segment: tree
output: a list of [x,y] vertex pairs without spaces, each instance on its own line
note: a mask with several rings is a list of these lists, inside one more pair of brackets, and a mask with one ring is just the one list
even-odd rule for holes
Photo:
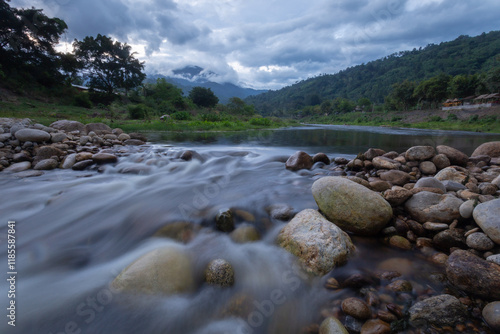
[[58,44],[61,36],[68,27],[64,21],[58,18],[50,18],[43,14],[42,10],[33,8],[29,9],[20,9],[12,8],[6,1],[0,0],[0,64],[7,75],[16,74],[19,76],[31,77],[44,84],[50,84],[59,82],[62,77],[61,73],[58,71],[60,67],[60,54],[55,51],[54,46]]
[[108,37],[98,34],[96,38],[87,36],[83,41],[75,40],[73,44],[74,52],[78,60],[82,63],[83,67],[89,74],[91,88],[103,90],[110,96],[117,89],[125,89],[126,92],[140,85],[146,76],[143,72],[144,64],[135,58],[135,52],[131,52],[131,46],[115,41]]
[[476,75],[457,75],[451,79],[449,85],[448,89],[450,98],[463,98],[474,95],[479,83],[478,76]]
[[237,115],[242,115],[251,116],[255,114],[255,110],[253,106],[254,105],[246,105],[246,104],[241,98],[235,97],[233,97],[229,99],[227,106],[227,108],[229,113]]
[[193,102],[195,104],[199,107],[205,107],[209,108],[214,107],[218,104],[219,100],[217,96],[213,93],[211,89],[209,88],[200,87],[198,86],[199,87],[195,87],[189,92],[189,97]]
[[486,87],[491,91],[489,92],[500,92],[500,66],[493,68],[487,73],[485,80]]
[[416,84],[412,81],[405,80],[404,82],[398,83],[392,85],[393,90],[389,96],[389,98],[398,110],[407,110],[415,104],[417,100],[414,94],[416,88]]

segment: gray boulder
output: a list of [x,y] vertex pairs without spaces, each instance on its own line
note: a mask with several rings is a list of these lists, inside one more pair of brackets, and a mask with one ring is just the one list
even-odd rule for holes
[[18,140],[22,142],[26,142],[27,141],[40,143],[41,142],[49,141],[51,137],[49,133],[45,131],[34,129],[25,129],[27,128],[19,130],[15,132],[15,136]]
[[493,158],[498,157],[500,157],[500,141],[497,141],[493,142],[488,142],[481,145],[475,149],[471,156],[473,157],[483,155],[487,155]]
[[373,235],[382,230],[391,219],[393,212],[390,204],[379,194],[365,187],[347,179],[339,177],[324,177],[314,182],[312,188],[312,192],[316,202],[321,212],[325,214],[326,218],[344,230],[350,232],[363,235]]
[[195,285],[191,260],[188,254],[180,247],[170,246],[152,251],[141,257],[126,268],[116,277],[111,286],[118,291],[157,295],[162,294],[169,295],[194,291]]
[[58,161],[54,159],[45,159],[40,161],[35,165],[34,170],[51,170],[57,168],[58,164]]
[[455,219],[460,218],[460,214],[459,209],[463,201],[452,195],[447,194],[443,195],[426,191],[422,191],[412,196],[405,204],[406,209],[414,219],[421,223],[424,223],[429,221],[433,222],[450,224]]
[[304,263],[308,271],[317,275],[322,276],[329,272],[338,265],[344,264],[347,260],[348,256],[354,252],[355,248],[349,236],[336,226],[323,217],[317,210],[307,209],[297,214],[280,232],[277,239],[278,244],[283,248],[298,257],[302,263]]
[[476,206],[473,212],[473,216],[475,221],[479,226],[495,243],[500,244],[500,199],[497,199],[480,204]]
[[413,147],[412,147],[406,151],[405,158],[410,161],[418,161],[429,160],[433,158],[436,154],[434,147],[430,146],[415,146]]
[[415,185],[414,188],[434,188],[441,189],[444,193],[446,192],[446,188],[442,182],[433,177],[426,177],[418,180]]
[[411,307],[409,311],[410,317],[409,321],[412,326],[419,328],[423,327],[427,328],[433,325],[441,327],[444,326],[452,326],[458,323],[464,322],[467,318],[467,308],[455,297],[451,295],[443,294],[420,301]]
[[8,172],[15,173],[25,171],[31,168],[32,164],[28,161],[24,161],[24,162],[15,163],[4,169],[4,172]]
[[107,133],[112,133],[112,129],[107,125],[103,123],[90,123],[85,125],[85,131],[88,133],[92,132],[92,131],[96,133],[96,134],[100,134],[104,132]]
[[76,121],[64,120],[60,120],[50,124],[50,127],[55,129],[57,130],[61,130],[68,133],[74,131],[79,131],[80,133],[85,132],[85,125],[80,122]]

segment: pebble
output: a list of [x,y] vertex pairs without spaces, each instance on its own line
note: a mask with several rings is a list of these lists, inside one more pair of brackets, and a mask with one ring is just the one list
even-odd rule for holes
[[439,223],[427,222],[423,224],[423,228],[429,231],[431,231],[436,232],[445,230],[449,228],[449,225],[444,223]]
[[493,249],[495,245],[493,241],[485,234],[481,232],[477,232],[471,234],[467,236],[466,241],[467,246],[473,249],[480,251],[487,251]]
[[371,312],[370,308],[366,302],[358,298],[352,297],[344,300],[341,305],[342,310],[345,314],[353,317],[357,319],[369,319],[371,316]]
[[389,241],[389,244],[394,247],[405,250],[411,250],[412,248],[412,246],[410,242],[405,238],[401,236],[395,235],[396,236],[392,236]]
[[372,319],[365,322],[361,329],[361,334],[387,334],[391,333],[391,325],[388,323],[382,320],[378,319]]

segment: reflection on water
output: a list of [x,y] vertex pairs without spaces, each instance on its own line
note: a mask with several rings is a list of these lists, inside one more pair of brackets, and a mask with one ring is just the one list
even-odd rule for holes
[[[102,173],[93,170],[82,172],[55,170],[37,178],[20,179],[3,173],[0,179],[2,219],[17,221],[18,279],[18,329],[23,333],[55,333],[66,332],[103,333],[299,333],[301,328],[321,320],[321,308],[328,307],[347,292],[327,292],[322,286],[326,278],[312,280],[294,268],[292,256],[274,245],[275,237],[284,223],[270,218],[265,208],[273,204],[285,203],[298,211],[307,208],[317,208],[310,191],[311,183],[328,172],[323,169],[295,173],[284,169],[283,158],[300,148],[311,154],[322,151],[333,157],[341,155],[352,156],[372,146],[401,152],[416,144],[448,144],[469,153],[483,141],[498,140],[498,136],[395,129],[368,128],[363,131],[352,131],[355,127],[320,126],[311,128],[245,132],[228,134],[217,133],[188,135],[180,134],[156,134],[150,138],[158,144],[141,149],[134,149]],[[153,236],[160,227],[179,221],[187,221],[202,227],[201,231],[189,244],[181,245],[191,256],[198,286],[195,292],[172,297],[119,294],[109,289],[109,284],[123,268],[147,252],[175,241]],[[354,238],[358,253],[346,266],[331,273],[340,280],[353,273],[375,271],[380,263],[391,258],[410,259],[412,266],[406,277],[422,286],[442,288],[429,280],[430,275],[439,270],[414,254],[392,250],[373,240]],[[214,231],[214,217],[219,208],[227,207],[242,210],[252,214],[236,216],[236,224],[253,224],[263,236],[261,241],[249,244],[236,244],[226,234]],[[236,285],[228,289],[215,289],[202,283],[203,270],[210,259],[226,258],[235,268]],[[176,158],[186,147],[201,153],[201,159],[186,162]],[[0,230],[1,240],[5,240],[6,229],[3,225]],[[271,297],[277,290],[281,297],[273,301]],[[2,322],[0,329],[3,334],[6,324]],[[7,301],[4,293],[0,300]]]

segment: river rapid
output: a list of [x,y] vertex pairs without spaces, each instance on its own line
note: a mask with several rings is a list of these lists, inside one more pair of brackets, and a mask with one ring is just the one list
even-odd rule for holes
[[[7,220],[16,221],[17,278],[16,293],[16,332],[21,333],[261,333],[300,333],[305,327],[322,322],[322,314],[339,300],[349,295],[349,290],[326,290],[323,285],[329,277],[343,278],[379,269],[382,263],[395,258],[401,263],[411,263],[406,276],[418,286],[439,291],[445,287],[434,279],[441,272],[420,254],[391,249],[374,239],[352,237],[358,252],[346,265],[321,278],[310,279],[295,268],[293,257],[275,245],[275,238],[286,222],[270,218],[268,207],[277,204],[287,205],[297,212],[307,208],[318,209],[310,190],[314,180],[331,173],[320,165],[294,173],[285,169],[285,160],[298,149],[313,155],[321,151],[331,157],[352,158],[372,147],[401,153],[413,145],[449,145],[469,154],[482,143],[500,139],[500,135],[422,130],[340,126],[308,126],[300,128],[238,133],[150,134],[148,146],[121,148],[119,162],[99,170],[74,171],[57,169],[38,177],[26,178],[0,173],[1,245],[7,245]],[[193,293],[170,296],[153,296],[118,293],[110,288],[110,283],[128,265],[151,250],[173,244],[185,249],[192,258],[198,288]],[[234,209],[236,227],[245,223],[255,226],[261,235],[261,241],[243,244],[236,243],[225,233],[215,231],[214,216],[222,208]],[[222,257],[233,264],[236,283],[230,288],[217,288],[203,283],[203,272],[209,260]],[[202,227],[186,244],[154,235],[160,228],[181,221]],[[187,162],[178,158],[184,150],[196,151],[200,156]],[[7,285],[3,280],[0,301],[7,306]],[[12,330],[3,317],[0,333],[8,333]],[[5,247],[1,248],[2,259],[7,259]]]

